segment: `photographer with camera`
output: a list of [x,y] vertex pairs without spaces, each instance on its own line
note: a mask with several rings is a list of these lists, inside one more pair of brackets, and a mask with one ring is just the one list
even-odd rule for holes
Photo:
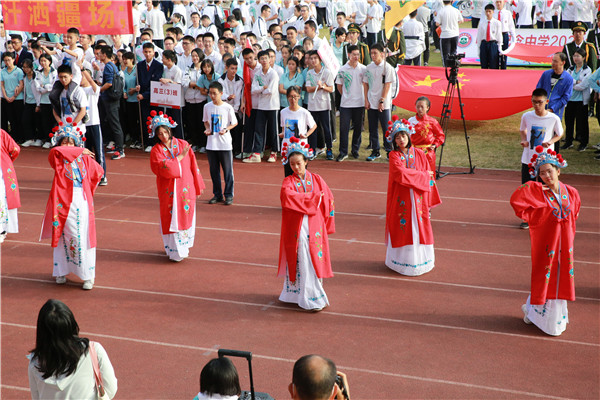
[[350,400],[349,389],[346,375],[336,369],[335,363],[329,359],[316,355],[305,355],[296,361],[294,365],[292,382],[289,384],[288,389],[292,399],[299,400]]

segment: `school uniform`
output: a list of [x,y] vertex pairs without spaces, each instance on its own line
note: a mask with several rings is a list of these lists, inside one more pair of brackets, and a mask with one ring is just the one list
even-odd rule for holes
[[[507,10],[503,9],[495,12],[494,18],[500,21],[502,25],[502,35],[503,39],[501,49],[504,50],[508,49],[510,42],[510,38],[509,33],[514,38],[516,38],[516,33],[515,28],[514,21],[512,17],[512,13]],[[507,66],[507,56],[503,55],[499,55],[499,61],[500,69],[506,70]]]
[[[369,109],[367,110],[369,126],[369,135],[373,153],[379,153],[380,149],[378,126],[378,121],[384,136],[388,126],[388,121],[390,121],[391,115],[392,89],[391,84],[386,96],[383,98],[383,111],[379,111],[380,100],[383,96],[384,85],[388,83],[392,84],[394,82],[395,70],[383,60],[379,65],[374,62],[368,64],[362,81],[368,85],[367,97],[369,104]],[[389,153],[392,149],[390,144],[384,138],[383,142],[385,151]]]
[[[325,146],[328,150],[332,150],[332,140],[331,127],[330,110],[332,110],[330,93],[319,89],[312,93],[307,93],[308,99],[308,109],[312,114],[316,122],[323,132]],[[334,75],[326,68],[322,67],[320,72],[317,74],[314,69],[308,71],[305,85],[308,87],[316,87],[319,81],[323,82],[326,86],[334,86]],[[308,143],[315,153],[318,145],[317,135],[312,134],[308,139]]]
[[105,156],[99,116],[98,104],[100,93],[100,87],[96,85],[96,91],[90,86],[83,88],[81,88],[87,97],[88,103],[86,108],[89,119],[85,124],[86,130],[86,136],[85,147],[94,153],[96,161],[102,166],[104,172],[103,177],[106,177],[107,168],[106,167]]
[[[162,76],[163,72],[163,64],[155,59],[153,59],[149,65],[145,59],[137,63],[136,67],[138,79],[138,85],[140,86],[140,90],[138,94],[142,94],[143,98],[140,102],[141,112],[141,121],[146,121],[148,116],[150,115],[151,110],[156,110],[156,107],[150,107],[150,89],[152,81],[158,82]],[[151,144],[151,140],[145,129],[144,131],[144,143],[147,147]]]
[[277,113],[280,107],[278,91],[279,85],[279,77],[273,68],[269,68],[265,74],[261,65],[256,71],[252,84],[252,93],[259,94],[258,99],[256,119],[254,133],[253,153],[261,153],[264,149],[266,139],[270,139],[271,152],[277,152],[278,148],[277,131]]
[[363,78],[366,71],[366,67],[358,62],[355,68],[347,62],[339,71],[335,83],[342,86],[342,94],[340,106],[340,139],[339,152],[340,156],[346,156],[348,153],[348,138],[351,119],[354,126],[354,130],[352,138],[352,154],[357,157],[359,149],[361,137],[361,128],[363,124],[365,100],[364,97]]
[[[9,102],[4,98],[1,99],[1,128],[8,132],[9,121],[11,126],[10,135],[16,142],[22,142],[21,115],[23,111],[23,94],[21,90],[13,102]],[[20,68],[15,67],[10,72],[4,67],[0,72],[0,81],[4,82],[4,86],[8,97],[12,97],[17,87],[24,79],[24,73]]]
[[503,42],[502,27],[500,21],[494,19],[489,20],[481,20],[478,27],[476,42],[479,48],[480,64],[482,69],[499,69],[499,50],[502,46]]
[[[170,69],[164,66],[163,74],[163,78],[172,80],[175,84],[176,83],[180,85],[180,107],[184,107],[183,96],[183,87],[182,89],[183,74],[182,70],[176,65],[174,64]],[[171,108],[168,113],[178,125],[173,129],[173,135],[177,138],[184,139],[183,125],[182,120],[182,112],[181,108],[177,109],[175,108]],[[167,112],[166,107],[164,112]]]
[[[236,74],[233,80],[228,79],[226,72],[219,78],[219,82],[223,85],[223,95],[222,100],[232,106],[237,120],[238,120],[238,125],[231,130],[233,153],[235,155],[239,154],[242,150],[242,134],[243,124],[239,122],[243,121],[243,116],[240,110],[241,102],[243,97],[244,85],[243,79]],[[232,94],[236,96],[232,99],[228,101],[228,97]]]

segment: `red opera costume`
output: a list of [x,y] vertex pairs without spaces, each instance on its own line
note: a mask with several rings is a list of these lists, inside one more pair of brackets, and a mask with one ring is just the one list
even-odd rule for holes
[[[522,308],[525,314],[525,322],[533,323],[546,333],[552,335],[560,335],[566,328],[568,321],[567,301],[575,301],[574,274],[574,256],[573,251],[576,223],[581,205],[579,193],[574,187],[558,182],[556,193],[548,185],[531,181],[520,186],[511,196],[510,203],[518,217],[528,223],[531,243],[531,294]],[[561,158],[559,162],[553,163],[561,168],[567,164]]]
[[151,170],[156,176],[156,182],[159,200],[161,232],[166,253],[172,261],[181,261],[189,255],[189,249],[194,245],[196,218],[196,198],[200,196],[205,186],[196,161],[195,155],[186,141],[173,137],[170,128],[176,126],[173,120],[160,112],[158,116],[154,111],[148,119],[148,128],[152,138],[157,128],[162,127],[169,131],[170,143],[166,144],[161,141],[154,145],[151,151],[150,158]]
[[85,148],[73,146],[61,146],[58,140],[58,146],[51,149],[48,158],[49,162],[55,173],[42,224],[42,230],[40,239],[51,238],[51,245],[54,249],[53,256],[54,261],[53,276],[57,278],[57,283],[65,283],[64,277],[70,273],[74,273],[84,281],[94,282],[96,258],[95,252],[96,242],[96,235],[93,196],[97,186],[104,173],[103,168],[90,156],[84,154]]
[[329,304],[321,283],[321,279],[333,277],[328,240],[328,235],[335,232],[334,209],[334,200],[333,195],[327,184],[319,175],[306,171],[303,179],[295,173],[286,177],[283,181],[280,195],[282,210],[282,222],[279,255],[278,272],[278,277],[285,277],[284,287],[280,297],[280,301],[296,303],[304,309],[321,309]]
[[[414,276],[421,275],[433,269],[435,263],[434,240],[429,213],[431,208],[441,203],[436,184],[429,170],[429,164],[424,152],[410,145],[411,124],[405,120],[396,119],[390,122],[391,126],[385,138],[392,143],[394,150],[389,153],[389,170],[386,212],[385,241],[387,247],[385,264],[391,269],[403,275]],[[400,135],[403,135],[407,143],[406,148],[400,148],[397,143]]]
[[420,149],[422,149],[426,156],[429,164],[429,171],[435,171],[436,169],[435,165],[436,159],[435,150],[428,149],[434,145],[436,148],[442,145],[445,140],[445,135],[438,122],[435,118],[425,115],[422,119],[415,115],[408,120],[414,127],[415,133],[411,135],[411,141],[414,146]]
[[18,223],[17,208],[21,207],[18,181],[14,167],[13,162],[18,156],[20,152],[20,147],[5,130],[0,130],[0,227],[0,243],[4,240],[6,233],[18,233]]

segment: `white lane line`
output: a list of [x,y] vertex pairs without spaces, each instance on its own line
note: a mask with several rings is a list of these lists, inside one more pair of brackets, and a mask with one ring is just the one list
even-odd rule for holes
[[261,308],[261,311],[265,311],[269,309],[269,308],[275,304],[275,302],[274,301],[270,301],[268,304]]
[[210,350],[205,351],[202,355],[204,356],[208,356],[215,352],[217,352],[220,346],[221,345],[217,344],[211,347],[213,348]]
[[[335,272],[335,275],[373,279],[392,280],[396,281],[437,285],[482,290],[496,291],[520,294],[529,294],[529,291],[513,289],[500,288],[447,282],[443,282],[426,280],[409,278],[405,278],[400,276],[384,276],[378,275],[343,272]],[[217,263],[230,264],[273,269],[278,269],[277,265],[270,264],[254,263],[235,260],[227,260],[211,258],[189,256],[188,260],[203,261],[211,263]],[[162,258],[166,257],[164,253],[155,253],[141,252],[113,249],[107,249],[97,248],[96,251],[105,252],[151,256]],[[23,244],[29,244],[42,246],[46,246],[46,243],[6,240],[7,242]],[[576,300],[585,301],[600,301],[600,298],[591,298],[578,296]],[[6,278],[12,278],[9,276],[3,276]]]
[[28,392],[30,392],[30,388],[29,387],[25,388],[26,387],[20,387],[11,385],[1,384],[0,387],[5,389],[21,391]]
[[[520,334],[450,325],[439,324],[406,320],[393,318],[336,312],[325,309],[320,314],[330,315],[345,318],[410,325],[422,326],[450,330],[466,331],[475,333],[505,336],[528,339],[562,343],[593,347],[600,347],[600,344],[560,339],[555,337],[539,336],[535,336]],[[305,312],[290,307],[274,305],[268,306],[268,304],[206,297],[175,293],[106,286],[94,285],[95,289],[103,289],[121,292],[170,297],[189,299],[193,300],[238,305],[256,307],[262,308],[266,306],[270,309],[284,310],[296,312]],[[48,280],[10,276],[2,276],[2,279],[7,279],[38,282],[47,284],[56,285],[53,280]],[[519,320],[515,317],[515,321]]]
[[[562,400],[566,398],[532,392],[530,392],[468,383],[455,381],[403,374],[389,372],[376,370],[338,365],[338,369],[342,371],[347,370],[369,374],[380,375],[398,378],[414,380],[425,382],[450,385],[476,389],[490,390],[490,391],[520,395],[524,395],[532,397]],[[204,355],[209,355],[218,351],[217,349],[157,341],[141,339],[112,335],[87,332],[81,332],[81,336],[89,336],[152,345],[181,349],[201,351],[205,351]],[[297,360],[278,357],[263,355],[253,352],[252,356],[254,358],[293,364]],[[37,329],[33,326],[6,322],[1,322],[2,325],[18,328],[31,329]]]

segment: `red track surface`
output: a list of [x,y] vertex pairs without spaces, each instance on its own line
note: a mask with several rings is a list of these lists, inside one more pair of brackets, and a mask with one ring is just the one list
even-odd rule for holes
[[[126,159],[109,162],[109,186],[99,188],[95,199],[98,243],[96,287],[90,292],[82,292],[80,282],[58,287],[52,280],[52,251],[48,242],[37,242],[52,175],[43,150],[25,149],[15,164],[21,187],[20,234],[10,235],[2,247],[2,389],[2,398],[29,398],[26,354],[34,346],[37,311],[48,298],[57,298],[68,304],[74,312],[84,336],[100,341],[107,350],[119,380],[118,398],[191,398],[198,392],[198,373],[219,347],[252,351],[255,388],[279,399],[290,398],[286,390],[294,361],[303,354],[318,353],[332,358],[349,376],[352,399],[447,398],[600,398],[600,292],[599,287],[600,177],[563,175],[563,180],[579,189],[583,203],[575,244],[577,301],[569,304],[570,322],[566,332],[558,338],[546,336],[534,326],[523,324],[521,309],[529,289],[530,257],[528,232],[521,230],[507,200],[521,181],[518,172],[477,170],[475,175],[448,176],[438,182],[444,203],[432,212],[437,257],[435,270],[419,278],[405,278],[386,268],[383,241],[387,164],[312,162],[309,168],[323,176],[335,193],[337,233],[330,237],[334,276],[324,284],[332,306],[317,314],[277,301],[283,281],[275,277],[280,225],[279,188],[284,173],[280,165],[235,163],[235,204],[231,207],[205,204],[211,196],[209,170],[204,155],[199,162],[208,189],[198,202],[196,244],[188,261],[171,263],[164,254],[158,228],[158,201],[147,155],[129,151]],[[235,359],[244,389],[248,388],[247,365]]]

